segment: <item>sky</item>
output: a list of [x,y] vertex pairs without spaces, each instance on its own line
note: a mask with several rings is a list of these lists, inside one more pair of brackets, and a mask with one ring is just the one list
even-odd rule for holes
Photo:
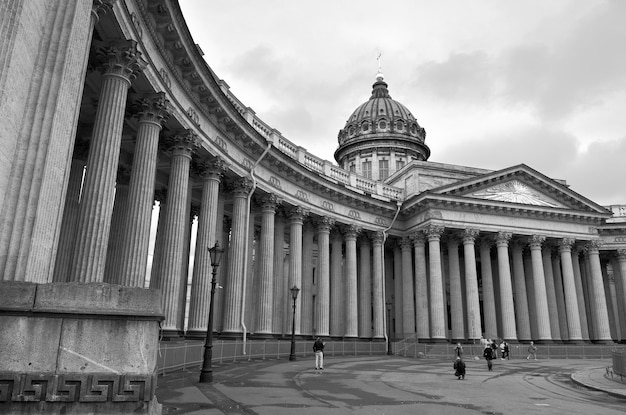
[[496,170],[523,163],[554,179],[566,179],[571,189],[604,206],[626,203],[626,0],[534,0],[514,1],[492,0],[411,0],[361,1],[321,0],[309,1],[287,0],[179,0],[190,32],[203,51],[207,63],[245,106],[252,108],[263,121],[280,132],[286,139],[323,159],[335,162],[333,155],[338,145],[337,134],[356,107],[369,99],[378,68],[377,54],[391,97],[407,107],[427,131],[426,143],[431,149],[430,161]]

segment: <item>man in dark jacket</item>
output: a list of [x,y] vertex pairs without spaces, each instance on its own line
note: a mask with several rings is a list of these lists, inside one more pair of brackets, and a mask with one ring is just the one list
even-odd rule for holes
[[488,344],[485,348],[483,354],[484,358],[487,360],[488,368],[489,371],[492,371],[492,361],[494,357],[494,351],[492,347]]
[[455,377],[456,375],[458,379],[464,379],[466,371],[466,366],[461,357],[457,357],[454,363],[453,367],[455,370]]
[[313,346],[313,350],[315,354],[315,366],[316,370],[324,370],[323,363],[323,352],[325,344],[323,342],[320,337],[317,337],[317,338]]

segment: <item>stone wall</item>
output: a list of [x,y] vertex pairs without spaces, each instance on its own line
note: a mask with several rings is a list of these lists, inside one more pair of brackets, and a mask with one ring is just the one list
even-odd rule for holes
[[29,413],[64,414],[132,413],[157,414],[161,410],[154,393],[156,388],[156,368],[159,334],[159,322],[163,319],[160,291],[106,284],[55,283],[43,284],[15,282],[0,282],[0,408],[0,413],[19,414]]

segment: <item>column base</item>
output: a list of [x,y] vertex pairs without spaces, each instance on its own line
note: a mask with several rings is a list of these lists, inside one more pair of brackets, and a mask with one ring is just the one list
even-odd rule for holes
[[196,340],[201,339],[205,339],[207,334],[206,330],[203,331],[199,330],[194,330],[192,331],[187,331],[185,334],[185,339]]
[[164,341],[179,341],[184,340],[184,334],[181,330],[175,329],[164,329],[160,331],[160,336],[163,342]]
[[581,345],[585,343],[586,342],[581,339],[572,339],[564,342],[565,344],[570,345]]
[[614,343],[616,342],[611,339],[601,339],[599,340],[594,340],[590,341],[594,344],[607,345],[616,344]]

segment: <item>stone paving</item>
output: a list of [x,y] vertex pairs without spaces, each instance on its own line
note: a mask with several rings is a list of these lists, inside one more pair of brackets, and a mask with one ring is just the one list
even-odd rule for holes
[[453,376],[450,359],[412,359],[394,356],[378,356],[362,358],[327,358],[325,371],[315,371],[312,359],[303,359],[292,362],[285,359],[233,363],[214,368],[214,382],[210,384],[198,384],[199,369],[176,372],[160,377],[157,392],[158,401],[163,405],[163,414],[336,414],[397,414],[412,413],[435,414],[482,414],[515,413],[568,414],[585,413],[611,414],[626,412],[626,384],[610,378],[606,369],[610,362],[605,360],[542,359],[529,362],[525,360],[494,361],[494,372],[488,372],[484,360],[468,360],[468,379],[459,381]]

